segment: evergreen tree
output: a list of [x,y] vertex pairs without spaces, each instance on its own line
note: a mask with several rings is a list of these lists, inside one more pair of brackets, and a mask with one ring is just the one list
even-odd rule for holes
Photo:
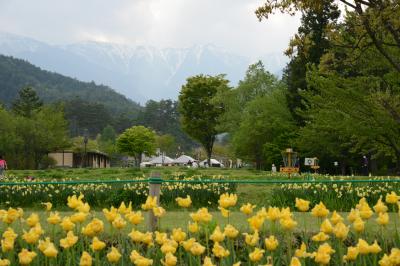
[[299,93],[300,90],[307,90],[306,74],[308,65],[318,65],[322,56],[326,53],[330,46],[330,43],[326,35],[326,30],[329,25],[337,20],[340,14],[340,13],[336,4],[329,0],[323,0],[321,4],[322,8],[315,10],[310,9],[303,12],[301,21],[301,25],[298,30],[298,34],[291,40],[290,45],[286,52],[286,54],[292,57],[284,72],[284,79],[288,86],[287,97],[287,102],[290,110],[294,118],[301,126],[304,122],[300,115],[297,113],[298,109],[304,110],[303,99]]
[[19,91],[19,97],[13,104],[12,110],[18,115],[29,118],[33,115],[35,111],[37,111],[41,108],[43,104],[40,99],[37,95],[35,90],[31,87],[26,87]]

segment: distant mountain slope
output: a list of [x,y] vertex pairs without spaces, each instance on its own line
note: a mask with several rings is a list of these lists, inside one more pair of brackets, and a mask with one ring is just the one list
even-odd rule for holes
[[83,82],[55,73],[43,70],[23,60],[11,57],[0,55],[0,101],[7,105],[11,104],[17,96],[19,90],[25,86],[33,86],[41,98],[46,102],[65,101],[72,100],[79,98],[86,102],[102,104],[114,114],[119,114],[123,113],[133,115],[137,113],[140,108],[139,104],[136,103],[106,86],[101,85],[97,85],[93,82]]
[[[67,45],[51,45],[28,38],[6,33],[0,33],[0,53],[24,59],[42,68],[86,81],[94,81],[111,86],[117,91],[136,101],[144,102],[150,99],[158,100],[164,98],[176,99],[179,92],[187,77],[198,74],[227,74],[227,78],[235,85],[243,77],[248,65],[256,61],[226,51],[213,45],[198,45],[187,48],[169,48],[161,49],[150,46],[130,46],[118,44],[93,42],[85,42]],[[280,75],[287,61],[282,53],[266,55],[260,58],[271,73]]]

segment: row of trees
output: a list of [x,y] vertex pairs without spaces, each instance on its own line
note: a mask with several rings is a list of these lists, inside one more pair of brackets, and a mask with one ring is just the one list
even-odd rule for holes
[[[400,170],[400,25],[400,6],[393,1],[370,1],[366,0],[342,1],[319,0],[315,1],[283,1],[268,1],[255,12],[259,19],[266,19],[276,11],[289,13],[302,12],[302,20],[298,32],[292,39],[286,52],[291,59],[284,72],[283,79],[279,80],[267,72],[260,62],[250,66],[245,77],[236,88],[230,88],[225,77],[196,76],[188,79],[180,94],[179,103],[183,129],[202,144],[210,157],[216,134],[227,132],[229,137],[228,145],[235,155],[248,161],[254,162],[257,168],[267,168],[272,163],[281,164],[280,150],[290,146],[300,151],[302,156],[317,156],[325,170],[334,172],[334,161],[338,162],[343,173],[350,173],[350,169],[356,171],[361,165],[361,159],[364,154],[370,159],[372,171],[384,173]],[[346,11],[341,14],[338,4],[346,5]]]

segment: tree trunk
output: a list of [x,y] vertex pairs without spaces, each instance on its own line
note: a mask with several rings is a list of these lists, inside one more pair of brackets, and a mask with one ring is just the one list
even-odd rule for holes
[[140,168],[140,166],[142,158],[142,154],[139,154],[135,156],[135,166],[138,168]]
[[211,167],[211,162],[212,150],[212,146],[211,148],[207,148],[207,163],[208,167]]

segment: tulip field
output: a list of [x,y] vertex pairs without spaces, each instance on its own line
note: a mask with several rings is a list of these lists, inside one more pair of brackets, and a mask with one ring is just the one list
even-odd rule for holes
[[[340,213],[333,209],[328,209],[323,202],[313,205],[305,198],[295,198],[294,207],[256,206],[249,203],[238,206],[238,195],[231,193],[221,193],[217,201],[219,213],[218,217],[206,207],[192,208],[196,199],[189,196],[178,197],[174,200],[177,208],[181,209],[181,217],[186,217],[187,224],[177,227],[171,226],[163,228],[163,220],[169,212],[154,197],[148,196],[137,209],[133,208],[132,204],[123,202],[118,206],[106,208],[100,211],[93,211],[84,194],[75,194],[68,197],[65,203],[70,212],[57,212],[51,202],[43,202],[43,211],[29,212],[15,206],[0,210],[1,249],[0,254],[0,265],[176,265],[383,265],[400,265],[400,241],[398,232],[400,220],[399,207],[399,196],[393,191],[383,195],[371,206],[363,196],[349,213]],[[146,217],[150,212],[159,219],[158,231],[152,232],[146,230]],[[240,222],[237,218],[236,208],[240,213]]]
[[[352,183],[346,181],[346,177],[320,177],[321,182],[304,180],[300,183],[266,184],[229,183],[229,176],[217,175],[185,175],[181,173],[173,173],[167,178],[174,182],[161,184],[160,199],[149,196],[149,185],[145,176],[137,176],[128,183],[67,183],[75,180],[69,178],[55,179],[34,180],[29,183],[16,176],[9,176],[1,181],[13,184],[0,187],[0,265],[144,265],[161,265],[165,266],[184,265],[194,266],[203,265],[292,265],[372,265],[391,266],[400,265],[400,187],[396,177],[386,178],[373,178],[367,182]],[[156,230],[152,231],[149,226],[150,215],[157,218]],[[336,183],[325,183],[321,180],[339,181]],[[266,178],[277,178],[271,175]]]

